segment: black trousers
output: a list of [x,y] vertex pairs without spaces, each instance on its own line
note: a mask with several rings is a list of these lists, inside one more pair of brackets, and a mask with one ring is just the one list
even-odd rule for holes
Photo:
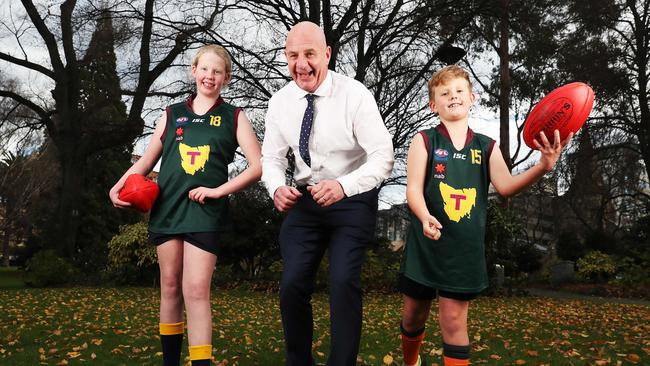
[[320,207],[306,190],[301,190],[303,195],[289,212],[282,225],[280,236],[280,244],[283,261],[283,272],[280,287],[280,304],[286,347],[287,366],[311,366],[315,364],[312,356],[313,320],[311,301],[316,273],[324,252],[328,250],[330,263],[329,274],[330,302],[330,354],[327,364],[333,366],[355,365],[360,341],[362,318],[362,305],[360,279],[361,269],[368,243],[373,239],[376,222],[378,189],[373,190],[346,198],[326,208]]

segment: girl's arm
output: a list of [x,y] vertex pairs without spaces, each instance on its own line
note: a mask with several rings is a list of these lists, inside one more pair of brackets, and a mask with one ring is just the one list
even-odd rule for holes
[[514,195],[534,183],[553,168],[559,157],[563,149],[570,141],[574,133],[569,134],[565,140],[560,142],[559,130],[555,130],[554,135],[554,142],[551,144],[543,132],[540,133],[542,142],[542,145],[535,138],[534,142],[536,146],[542,154],[540,159],[535,165],[524,172],[515,176],[512,176],[505,162],[501,152],[498,148],[493,149],[489,162],[491,181],[498,193],[505,197]]
[[424,142],[424,138],[421,134],[417,134],[413,139],[409,148],[407,160],[407,186],[406,190],[407,200],[410,209],[422,223],[424,235],[429,238],[435,240],[439,239],[441,234],[440,230],[443,226],[432,216],[428,210],[424,196],[424,185],[426,176],[428,156],[428,152]]
[[262,173],[261,162],[261,152],[260,145],[250,123],[250,122],[245,114],[242,110],[238,115],[237,128],[236,135],[238,143],[248,162],[248,167],[238,175],[220,186],[215,188],[197,187],[189,192],[189,198],[200,203],[205,203],[206,198],[214,199],[226,196],[237,191],[241,190],[255,182],[259,181]]
[[132,174],[140,174],[145,176],[149,174],[162,154],[163,147],[161,138],[165,130],[166,122],[166,113],[164,113],[158,121],[153,135],[144,153],[137,162],[133,164],[115,184],[109,191],[109,196],[114,206],[115,207],[122,208],[131,206],[130,203],[123,201],[118,198],[119,193],[122,188],[127,177]]

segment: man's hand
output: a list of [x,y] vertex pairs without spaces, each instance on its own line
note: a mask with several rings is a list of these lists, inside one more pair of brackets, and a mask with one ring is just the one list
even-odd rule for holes
[[274,197],[274,204],[277,210],[281,212],[285,212],[292,208],[298,200],[303,194],[294,187],[282,186],[275,190]]
[[326,207],[335,203],[339,201],[346,196],[341,185],[337,180],[324,180],[315,185],[307,187],[307,189],[311,194],[315,202],[322,207]]

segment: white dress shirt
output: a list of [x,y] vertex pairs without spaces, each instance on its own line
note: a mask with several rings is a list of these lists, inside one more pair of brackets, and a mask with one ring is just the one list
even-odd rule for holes
[[321,180],[337,179],[348,197],[368,191],[380,185],[382,181],[390,176],[394,161],[392,139],[383,121],[373,95],[362,83],[328,69],[326,77],[315,92],[315,111],[309,144],[311,167],[307,166],[300,156],[298,147],[302,120],[307,104],[305,96],[309,93],[301,89],[292,81],[273,95],[269,102],[265,123],[265,134],[262,149],[262,178],[272,198],[277,188],[286,185],[285,174],[288,164],[286,155],[290,147],[294,154],[296,165],[294,176],[297,186],[318,184]]

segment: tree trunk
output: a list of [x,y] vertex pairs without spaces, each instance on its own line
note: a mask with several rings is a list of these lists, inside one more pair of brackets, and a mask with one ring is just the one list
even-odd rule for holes
[[500,84],[499,101],[500,123],[500,148],[507,166],[509,170],[512,170],[512,161],[510,151],[509,127],[510,123],[509,111],[511,91],[511,79],[509,69],[509,0],[499,0],[500,10],[500,33],[499,48],[500,70]]
[[639,129],[640,130],[638,136],[642,158],[644,162],[647,177],[650,176],[650,112],[648,107],[645,108],[645,117],[644,114],[644,109],[642,106],[641,111],[641,125]]
[[3,231],[2,248],[2,253],[3,257],[2,266],[7,268],[10,264],[9,255],[10,231],[11,232],[10,224],[6,223]]
[[647,58],[643,57],[640,60],[639,74],[637,78],[639,86],[638,99],[640,108],[639,125],[637,132],[637,136],[639,141],[642,158],[644,162],[647,176],[650,176],[650,101],[645,91],[647,90],[649,81],[647,75],[648,71],[647,64]]
[[85,176],[85,157],[80,148],[76,146],[75,141],[68,141],[68,138],[63,138],[64,146],[58,145],[61,164],[61,183],[59,199],[59,203],[55,219],[54,236],[50,238],[54,243],[61,255],[69,258],[73,256],[76,249],[77,235],[80,219],[80,214],[81,204],[85,190],[84,184]]

